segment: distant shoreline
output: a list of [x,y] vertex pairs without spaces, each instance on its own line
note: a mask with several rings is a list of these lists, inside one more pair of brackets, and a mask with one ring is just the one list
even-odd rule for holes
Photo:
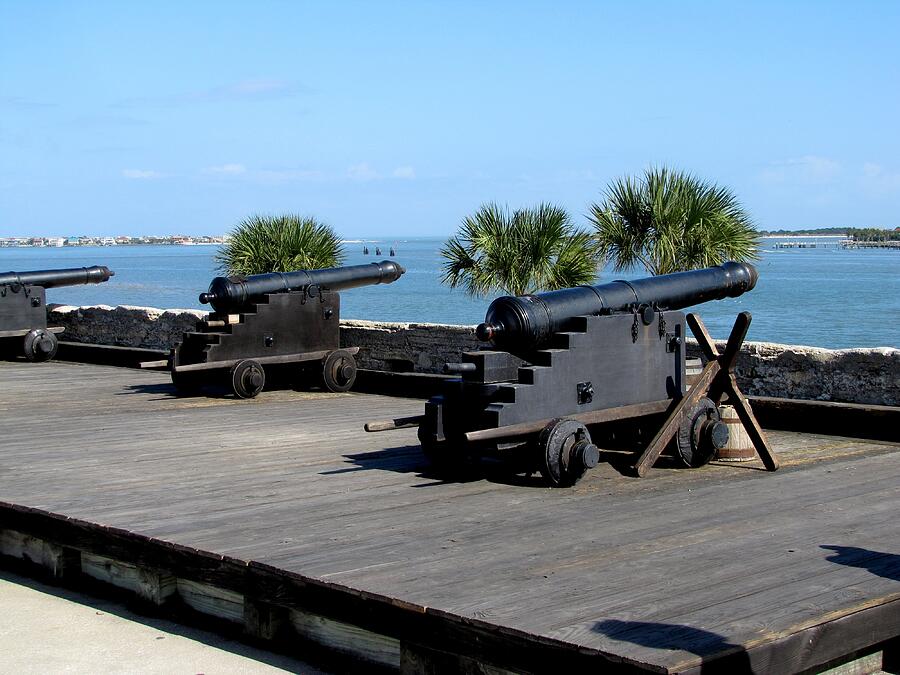
[[826,238],[845,239],[849,236],[845,234],[760,234],[760,238],[772,239],[770,238],[781,239],[812,238]]

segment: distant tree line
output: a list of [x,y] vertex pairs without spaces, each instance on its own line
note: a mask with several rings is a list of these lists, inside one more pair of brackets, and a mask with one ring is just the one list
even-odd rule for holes
[[793,235],[797,236],[804,235],[843,235],[847,234],[849,228],[843,227],[831,227],[827,228],[815,228],[795,230],[780,229],[776,230],[764,230],[760,231],[760,236],[775,235]]
[[864,242],[893,241],[900,241],[900,227],[892,230],[876,228],[850,228],[846,230],[847,236],[855,241]]
[[830,228],[818,228],[795,230],[788,230],[784,229],[764,231],[759,232],[761,236],[774,235],[803,236],[843,235],[856,241],[900,241],[900,228],[891,229],[875,228],[828,227]]

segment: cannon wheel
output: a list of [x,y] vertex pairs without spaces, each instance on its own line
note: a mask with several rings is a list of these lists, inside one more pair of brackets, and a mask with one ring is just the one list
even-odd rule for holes
[[352,387],[355,381],[357,372],[356,362],[352,354],[345,350],[336,350],[328,353],[323,360],[322,371],[323,386],[331,392],[346,392]]
[[258,395],[263,389],[265,385],[265,372],[262,365],[258,362],[251,359],[238,361],[231,369],[231,380],[232,388],[236,396],[240,398],[252,398]]
[[718,448],[724,447],[728,440],[728,427],[720,421],[718,409],[714,402],[708,398],[701,398],[693,408],[685,415],[676,435],[676,454],[685,466],[691,468],[698,468],[709,463]]
[[24,336],[23,343],[23,352],[25,357],[30,361],[38,362],[49,361],[56,355],[58,348],[58,339],[52,332],[40,328],[31,330]]
[[585,425],[575,420],[567,419],[555,419],[548,423],[538,436],[539,471],[552,487],[569,487],[578,482],[588,469],[596,466],[599,460],[599,451],[591,441],[590,433]]

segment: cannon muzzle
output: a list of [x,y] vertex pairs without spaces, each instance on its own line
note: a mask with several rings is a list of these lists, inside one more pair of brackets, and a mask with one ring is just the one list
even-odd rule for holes
[[754,288],[758,278],[758,271],[748,263],[727,262],[719,266],[628,281],[620,280],[596,286],[582,286],[532,295],[518,296],[505,296],[495,299],[488,308],[484,322],[476,328],[476,336],[483,341],[489,341],[499,348],[511,352],[534,349],[546,344],[554,333],[565,329],[568,322],[576,316],[607,314],[628,311],[639,311],[642,315],[657,310],[676,310],[713,300],[738,296]]
[[96,284],[108,281],[115,273],[105,266],[86,267],[22,272],[9,272],[0,274],[0,286],[38,286],[46,288],[88,284]]
[[393,283],[406,271],[398,263],[391,261],[382,261],[364,265],[286,272],[274,272],[249,276],[217,277],[213,279],[207,292],[200,294],[199,301],[203,304],[210,304],[216,312],[223,313],[238,312],[247,305],[261,300],[267,294],[295,291],[315,287],[336,291],[369,285]]

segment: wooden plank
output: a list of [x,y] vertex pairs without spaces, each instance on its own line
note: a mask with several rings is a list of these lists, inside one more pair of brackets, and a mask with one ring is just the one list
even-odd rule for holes
[[685,318],[692,332],[697,340],[699,346],[706,360],[711,361],[716,360],[719,356],[715,343],[702,321],[696,313],[687,313]]
[[[817,637],[816,626],[850,621],[830,639],[844,650],[864,643],[865,614],[889,603],[894,580],[873,573],[900,574],[885,543],[900,539],[897,445],[815,435],[769,433],[771,444],[782,456],[784,470],[772,475],[747,467],[711,466],[692,472],[659,468],[641,483],[609,471],[595,471],[570,490],[543,490],[524,477],[450,483],[430,474],[411,429],[380,437],[360,434],[358,419],[420,413],[419,401],[273,390],[252,401],[174,398],[167,374],[52,363],[39,366],[0,363],[3,498],[20,506],[0,505],[1,527],[42,537],[55,545],[107,556],[229,591],[227,616],[265,637],[287,608],[397,640],[478,663],[524,670],[543,666],[576,670],[622,662],[656,670],[693,663],[689,653],[611,641],[594,629],[600,620],[677,625],[682,629],[635,629],[638,637],[677,635],[685,647],[712,646],[708,659],[725,657],[715,644],[743,645],[754,658],[796,658],[803,634]],[[881,552],[853,558],[855,566],[831,561],[823,543]],[[272,594],[253,589],[258,564],[279,581]],[[713,632],[723,639],[703,644],[692,628]],[[25,393],[41,390],[42,406],[34,409]],[[22,505],[66,515],[56,518]],[[804,659],[826,653],[817,646]],[[12,422],[29,414],[27,426]]]
[[411,416],[398,418],[387,420],[383,420],[368,422],[364,425],[365,432],[377,432],[407,428],[418,427],[425,419],[424,415]]
[[472,658],[425,647],[420,645],[407,642],[402,645],[400,668],[401,675],[417,675],[423,673],[477,673],[481,675],[511,675],[521,671],[515,671],[490,665]]
[[779,467],[778,459],[770,448],[766,436],[754,415],[747,400],[739,389],[733,373],[729,373],[726,390],[731,404],[737,413],[740,420],[753,445],[764,464],[769,471],[776,471]]
[[94,579],[132,592],[141,599],[159,607],[175,594],[177,589],[175,577],[169,573],[91,553],[81,553],[81,572]]
[[[751,322],[751,316],[749,312],[740,312],[737,317],[728,338],[724,351],[717,359],[724,374],[713,380],[707,394],[708,398],[717,406],[721,404],[723,396],[727,391],[728,380],[726,375],[732,375],[739,352]],[[708,334],[702,322],[698,316],[694,315],[691,325],[703,329],[699,333],[695,333],[695,337],[700,341],[708,340]],[[710,342],[707,349],[712,352],[716,351],[715,343]],[[745,413],[752,416],[751,412],[745,406]],[[768,454],[764,448],[762,454]],[[737,390],[736,383],[733,388]]]
[[[577,420],[587,425],[598,424],[662,413],[666,411],[673,404],[671,399],[656,401],[572,414],[564,418]],[[464,434],[465,440],[470,443],[484,442],[528,436],[540,432],[550,423],[550,418],[536,421],[468,432]]]
[[900,407],[827,401],[813,401],[760,396],[749,396],[756,417],[766,429],[786,429],[804,432],[814,432],[896,442],[900,442]]
[[77,551],[14,530],[0,529],[0,555],[7,556],[43,567],[52,578],[59,580],[67,579],[79,573],[81,569],[80,556]]
[[[268,356],[253,356],[246,359],[228,359],[217,361],[179,365],[173,369],[177,372],[188,372],[218,368],[225,368],[230,367],[243,360],[251,359],[263,364],[279,364],[314,361],[323,359],[332,350],[323,350],[300,353]],[[357,347],[342,348],[351,354],[358,354],[359,348]]]
[[139,367],[142,369],[164,369],[168,370],[170,366],[168,359],[160,359],[162,360],[140,362]]
[[394,669],[400,669],[400,640],[369,631],[345,622],[336,621],[320,615],[294,609],[289,611],[288,620],[296,632],[303,637],[339,653],[344,653],[374,664]]
[[676,432],[686,411],[690,410],[700,399],[704,397],[710,384],[718,374],[720,370],[718,361],[712,360],[705,365],[696,383],[687,394],[674,405],[666,421],[634,465],[634,471],[637,476],[643,477],[656,461]]
[[243,619],[245,633],[254,638],[264,640],[274,640],[282,634],[288,622],[288,609],[264,602],[255,598],[245,596],[243,600]]
[[177,578],[177,592],[180,599],[188,606],[198,612],[234,623],[244,624],[244,599],[242,594],[209,584],[181,578]]
[[[328,354],[328,351],[313,351],[309,352],[283,355],[267,356],[253,356],[252,360],[256,361],[262,364],[283,364],[295,362],[301,362],[321,360]],[[179,365],[174,367],[174,372],[192,372],[212,369],[229,368],[239,362],[246,359],[226,359],[224,360]]]

